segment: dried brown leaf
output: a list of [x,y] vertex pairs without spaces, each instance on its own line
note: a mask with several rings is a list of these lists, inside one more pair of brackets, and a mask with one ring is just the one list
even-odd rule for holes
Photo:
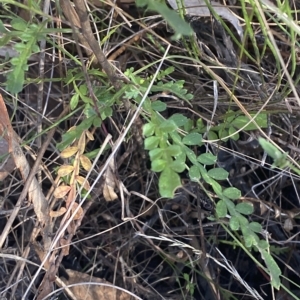
[[0,93],[0,157],[2,156],[3,161],[2,159],[0,162],[0,172],[1,180],[4,180],[6,176],[14,170],[16,166],[14,159],[14,157],[10,155],[7,158],[6,155],[7,154],[13,151],[12,143],[13,135],[13,129],[11,125],[10,119],[7,111],[6,106]]
[[70,147],[69,147],[65,149],[61,152],[61,157],[64,158],[68,158],[72,156],[78,152],[78,147],[76,146],[72,146]]
[[103,195],[106,201],[113,201],[117,199],[118,197],[114,190],[114,188],[107,184],[104,184],[103,191]]
[[[73,220],[77,220],[83,217],[83,210],[81,206],[76,213],[73,219]],[[72,215],[75,210],[76,210],[79,205],[77,202],[74,202],[72,205],[71,211]]]
[[70,185],[71,188],[69,192],[65,201],[66,205],[67,210],[71,204],[72,204],[74,199],[76,196],[76,188],[75,184]]
[[84,189],[89,190],[90,187],[89,182],[83,177],[78,175],[76,176],[75,177],[76,181],[81,185],[82,185]]
[[[83,273],[72,270],[67,269],[66,271],[69,277],[68,279],[62,279],[66,285],[75,285],[69,288],[78,299],[93,300],[98,299],[121,300],[131,300],[130,295],[124,291],[117,289],[109,282],[103,279],[91,276],[88,274]],[[98,283],[98,285],[93,284],[89,285],[88,282]],[[100,283],[106,284],[105,286]]]
[[92,140],[93,142],[94,138],[93,134],[89,131],[88,130],[85,132],[87,137],[91,142]]
[[62,246],[62,251],[64,256],[67,256],[69,253],[70,245],[66,239],[62,238],[60,240],[60,246]]
[[8,113],[4,102],[1,93],[0,95],[0,136],[6,140],[9,144],[9,153],[12,149],[11,140],[13,136],[13,131]]
[[86,144],[86,137],[85,132],[83,132],[80,137],[78,143],[79,153],[82,154],[84,153]]
[[58,187],[57,187],[54,192],[54,197],[57,198],[62,198],[66,196],[69,191],[70,191],[71,187],[67,185],[62,185]]
[[57,172],[60,177],[63,177],[68,175],[74,170],[74,166],[70,165],[65,165],[61,166],[58,170],[58,172]]
[[66,211],[66,208],[65,207],[61,207],[58,211],[55,211],[51,210],[50,213],[50,217],[55,218],[62,216]]
[[116,186],[116,178],[114,174],[115,170],[115,165],[113,160],[112,159],[110,163],[108,166],[106,171],[104,175],[105,181],[103,189],[103,195],[106,201],[113,201],[117,199],[118,197],[114,190]]
[[74,174],[77,175],[79,174],[80,166],[80,162],[77,158],[74,162]]
[[89,172],[92,166],[92,164],[90,160],[87,156],[83,155],[80,156],[80,161],[83,168],[88,172]]

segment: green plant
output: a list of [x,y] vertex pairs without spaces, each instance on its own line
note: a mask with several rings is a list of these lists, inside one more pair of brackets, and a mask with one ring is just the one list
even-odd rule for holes
[[[91,170],[92,164],[89,158],[84,154],[87,142],[94,139],[93,135],[87,130],[86,130],[81,133],[80,138],[75,138],[70,146],[69,146],[61,152],[61,157],[65,159],[71,159],[72,157],[71,163],[60,166],[57,172],[59,177],[62,179],[62,184],[57,187],[53,195],[57,198],[64,198],[67,194],[66,207],[67,209],[73,199],[73,198],[76,193],[76,187],[78,183],[86,191],[88,191],[90,187],[89,182],[84,177],[80,175],[80,169],[84,169],[87,173]],[[77,127],[71,127],[69,132],[75,131]]]
[[[244,131],[256,130],[260,128],[267,128],[267,113],[260,113],[256,116],[255,120],[256,124],[253,122],[249,122],[249,118],[239,112],[235,112],[230,110],[229,109],[224,117],[223,122],[215,126],[210,127],[208,133],[207,130],[207,126],[204,124],[202,119],[198,119],[197,127],[200,133],[207,133],[207,139],[210,140],[221,140],[225,142],[230,138],[236,141],[239,140],[240,136],[238,131],[243,128]],[[256,114],[254,113],[250,113],[250,116],[254,118]]]
[[[279,288],[281,271],[268,251],[269,244],[264,239],[260,239],[258,234],[262,232],[262,226],[256,222],[249,222],[246,216],[253,214],[253,206],[248,203],[235,203],[234,201],[240,198],[241,194],[239,190],[233,187],[224,189],[217,181],[228,179],[228,172],[222,168],[214,167],[217,157],[209,153],[203,153],[197,156],[189,146],[199,146],[203,144],[202,135],[198,132],[184,132],[182,128],[191,123],[188,118],[180,114],[174,115],[166,119],[161,116],[160,112],[166,109],[166,105],[159,101],[151,102],[149,98],[145,103],[144,108],[150,120],[144,125],[143,132],[145,139],[145,149],[149,151],[152,171],[160,173],[159,182],[159,189],[161,196],[172,198],[176,189],[181,185],[179,173],[187,169],[190,179],[200,183],[200,179],[209,184],[220,199],[216,206],[216,214],[217,218],[229,218],[229,224],[230,228],[234,233],[241,229],[242,235],[242,241],[247,250],[253,248],[259,251],[266,264],[271,277],[271,281],[274,287]],[[165,83],[158,81],[151,91],[156,92],[162,88],[172,86],[172,90],[176,92],[176,96],[189,102],[192,97],[183,87],[183,82],[177,82]],[[136,76],[131,71],[126,74],[138,87],[132,85],[129,92],[127,90],[127,95],[139,101],[139,93],[136,91],[143,91],[144,85],[149,83],[149,79],[143,79]],[[234,115],[227,118],[227,123],[223,123],[223,128],[230,128],[243,127],[249,123],[247,130],[257,129],[246,117],[238,116],[234,119]],[[263,126],[266,126],[266,114],[261,114],[259,123]],[[160,74],[159,79],[169,73],[173,70],[170,68]],[[214,127],[214,130],[218,131],[220,127]],[[207,170],[207,166],[212,167]]]
[[13,93],[17,93],[21,91],[23,87],[24,83],[24,75],[28,68],[28,60],[32,53],[36,53],[39,52],[39,47],[36,43],[45,37],[41,31],[44,27],[43,24],[38,25],[34,24],[28,24],[20,18],[13,18],[11,21],[12,31],[6,30],[2,22],[0,21],[1,32],[3,36],[0,40],[0,46],[4,46],[10,41],[17,38],[21,40],[14,44],[13,48],[19,55],[12,57],[9,61],[12,66],[12,70],[7,74],[6,88],[9,92]]
[[[116,93],[113,88],[105,86],[104,83],[103,78],[105,78],[105,74],[97,70],[92,69],[88,70],[88,74],[95,77],[100,81],[103,81],[103,85],[94,87],[93,92],[97,99],[95,108],[94,102],[89,95],[87,84],[84,82],[84,75],[76,69],[73,69],[68,72],[65,82],[68,84],[73,84],[75,92],[70,101],[70,107],[73,111],[79,107],[80,105],[84,115],[84,119],[74,130],[67,132],[62,136],[62,141],[56,145],[60,151],[66,148],[72,143],[74,139],[79,138],[84,131],[89,130],[92,126],[97,127],[101,126],[103,121],[112,116],[113,110],[113,105],[120,104],[121,95],[125,92],[126,86]],[[83,80],[79,86],[78,87],[78,82]]]
[[[253,213],[253,206],[240,200],[241,192],[234,187],[224,188],[221,182],[228,179],[228,171],[217,167],[217,157],[211,153],[200,153],[200,147],[209,143],[220,143],[229,139],[238,140],[240,131],[255,130],[267,127],[268,99],[260,99],[264,106],[259,113],[249,113],[247,103],[235,98],[235,106],[230,104],[223,118],[214,126],[207,125],[203,119],[193,120],[180,113],[164,116],[168,106],[164,101],[157,100],[159,93],[169,93],[192,105],[193,97],[184,87],[185,81],[170,79],[174,68],[170,67],[160,72],[155,78],[155,82],[144,102],[143,97],[147,92],[153,78],[143,76],[150,63],[139,70],[129,69],[124,74],[129,80],[117,91],[112,88],[107,75],[98,70],[88,69],[85,77],[79,69],[69,69],[65,83],[73,86],[75,92],[69,103],[73,116],[78,111],[83,111],[81,118],[74,127],[63,135],[63,139],[57,146],[67,164],[57,168],[58,174],[63,182],[55,191],[56,197],[68,196],[67,205],[73,198],[80,185],[81,195],[90,189],[87,179],[82,177],[80,171],[81,166],[87,173],[91,171],[92,164],[90,160],[97,156],[98,148],[85,154],[86,138],[91,139],[94,128],[104,126],[103,122],[112,116],[116,106],[121,106],[124,98],[137,106],[143,101],[141,115],[145,123],[143,133],[145,138],[144,147],[149,153],[152,171],[159,174],[159,191],[162,197],[173,198],[175,190],[181,185],[182,173],[187,174],[192,181],[208,184],[218,197],[216,201],[214,221],[218,221],[232,238],[227,243],[233,247],[240,247],[263,269],[263,265],[252,257],[251,250],[259,251],[267,267],[266,271],[271,277],[273,286],[279,289],[281,272],[271,254],[280,254],[283,250],[269,245],[261,236],[263,229],[260,223],[250,221],[250,217]],[[294,13],[287,1],[273,6],[269,1],[248,0],[240,3],[244,15],[239,18],[244,18],[244,37],[251,41],[251,46],[247,49],[234,33],[216,13],[212,14],[223,26],[240,49],[240,55],[244,55],[248,61],[260,66],[265,56],[272,54],[275,58],[276,69],[278,81],[275,87],[288,97],[298,83],[300,76],[292,82],[291,77],[296,77],[297,55],[299,26],[293,19]],[[33,53],[40,52],[38,42],[46,38],[49,44],[48,33],[58,33],[59,29],[48,29],[33,16],[31,20],[37,24],[28,24],[18,17],[12,18],[10,32],[0,20],[0,31],[3,35],[0,40],[0,46],[8,45],[9,41],[18,42],[11,47],[18,53],[15,57],[7,57],[4,64],[10,68],[7,78],[6,89],[13,94],[21,91],[25,82],[24,75],[28,67],[28,60]],[[164,0],[139,0],[136,4],[160,13],[174,30],[176,39],[184,35],[189,35],[193,33],[190,27],[178,14],[167,7]],[[177,59],[186,60],[188,56],[195,58],[193,62],[220,84],[230,97],[230,102],[235,97],[234,89],[228,88],[225,79],[215,76],[206,60],[199,57],[200,48],[196,49],[190,46],[182,56],[168,57],[168,63],[177,64]],[[299,169],[289,156],[267,141],[260,139],[261,145],[274,160],[273,168],[289,168],[299,175]],[[284,33],[276,33],[285,37],[291,50],[290,62],[284,64],[279,50],[272,36],[275,28],[270,28],[264,14]],[[110,28],[99,43],[105,46],[123,24],[119,24]],[[85,82],[86,76],[95,76],[101,86],[93,86],[94,97],[90,97],[90,90]],[[186,282],[185,286],[190,294],[194,294],[195,286],[190,279],[191,274],[179,274]],[[28,1],[27,9],[39,15],[39,3]],[[256,34],[259,30],[254,23],[260,24],[262,34],[265,38],[263,46],[257,42]],[[263,86],[265,78],[271,77],[268,69],[259,68]],[[167,43],[158,43],[162,54],[167,52],[164,47]],[[102,18],[90,12],[90,17],[97,18],[106,26]],[[234,85],[240,79],[238,66]],[[54,47],[68,55],[64,49],[54,44]],[[13,3],[18,6],[17,1],[4,1],[4,3]],[[267,7],[269,11],[263,12],[262,6]],[[178,13],[183,14],[184,9],[180,9]],[[9,9],[11,5],[6,5],[5,9]],[[211,8],[209,1],[204,1]],[[250,119],[255,117],[255,123]]]
[[[258,234],[262,229],[260,224],[248,221],[246,217],[253,212],[252,206],[246,203],[235,204],[235,200],[240,197],[240,191],[235,188],[224,189],[217,181],[227,180],[228,172],[221,168],[215,167],[217,157],[209,153],[196,154],[190,147],[203,145],[202,135],[207,133],[207,139],[226,139],[229,134],[234,139],[238,139],[237,129],[243,128],[247,124],[244,130],[252,130],[258,128],[248,118],[233,111],[229,111],[221,124],[211,127],[209,131],[200,118],[194,125],[194,121],[181,114],[175,114],[166,119],[161,114],[167,107],[166,103],[159,100],[152,101],[149,95],[143,105],[143,115],[147,122],[144,126],[143,133],[145,137],[144,146],[149,152],[152,171],[159,173],[159,190],[162,197],[173,197],[175,190],[181,185],[180,174],[187,170],[191,180],[199,182],[202,180],[209,184],[220,199],[216,206],[216,218],[229,218],[230,229],[234,232],[241,230],[243,243],[249,250],[252,246],[259,251],[264,259],[271,275],[273,285],[278,288],[280,284],[279,277],[281,272],[272,257],[267,251],[269,244],[265,241],[259,239]],[[99,127],[106,118],[112,116],[113,106],[120,104],[122,96],[135,101],[139,104],[153,77],[144,78],[138,75],[140,71],[129,69],[124,73],[131,82],[123,85],[121,89],[116,93],[113,88],[106,86],[106,75],[96,70],[88,70],[88,74],[95,76],[103,84],[95,87],[93,91],[97,99],[96,108],[94,101],[90,98],[87,86],[84,82],[84,75],[74,69],[67,73],[66,83],[73,84],[75,92],[70,102],[71,109],[76,110],[80,104],[85,116],[81,123],[63,135],[62,142],[57,144],[59,150],[69,149],[74,142],[80,140],[91,127]],[[193,97],[184,87],[184,80],[170,81],[165,79],[175,70],[171,66],[158,74],[149,94],[166,92],[171,93],[180,99],[190,102]],[[23,78],[28,56],[35,50],[33,37],[25,55],[20,57],[22,67],[18,68],[9,78],[8,87],[17,92],[23,85]],[[258,126],[266,127],[266,114],[259,114],[256,119]],[[34,30],[38,30],[37,26],[29,26],[29,37],[33,35]],[[17,78],[21,78],[19,86],[14,84]],[[82,185],[82,180],[77,171],[76,176]],[[73,171],[74,166],[69,165],[67,171]],[[27,44],[23,42],[19,48],[26,47]],[[70,185],[66,185],[66,192],[70,191]],[[59,170],[61,176],[66,167]],[[73,185],[75,181],[72,179],[69,184]],[[20,24],[17,22],[15,27],[19,28]],[[62,196],[58,189],[57,195]],[[77,164],[79,164],[79,158],[76,158]]]
[[[0,19],[0,32],[1,36],[0,41],[0,47],[8,45],[12,54],[9,54],[6,63],[11,65],[10,71],[8,73],[5,84],[8,92],[15,94],[19,93],[23,88],[25,80],[25,72],[28,71],[28,61],[32,54],[40,52],[38,42],[46,38],[48,34],[54,31],[53,29],[46,29],[45,26],[46,21],[39,24],[25,22],[21,17],[11,17],[11,26],[12,30],[8,31]],[[67,32],[70,30],[65,30],[55,29],[56,32]],[[13,44],[9,44],[12,41],[17,41]]]
[[275,146],[268,141],[262,138],[257,139],[264,150],[265,150],[268,155],[274,159],[274,161],[272,165],[272,168],[278,168],[282,169],[287,167],[293,170],[296,174],[300,175],[300,169],[292,164],[288,159],[288,154],[283,152],[280,150]]
[[162,15],[163,17],[173,29],[175,32],[173,39],[179,39],[182,35],[189,36],[193,34],[193,32],[191,28],[188,23],[183,20],[176,12],[168,8],[166,4],[159,1],[151,0],[146,0],[148,1],[142,0],[136,0],[136,4],[141,7],[146,6],[150,10],[155,11]]
[[186,282],[186,288],[190,295],[192,296],[194,295],[195,287],[195,283],[192,283],[190,279],[189,274],[185,273],[184,272],[183,276]]
[[[149,151],[152,171],[159,173],[159,191],[162,197],[172,198],[176,189],[181,186],[180,173],[187,171],[191,180],[197,182],[201,185],[203,181],[210,185],[219,199],[216,205],[216,219],[229,218],[229,229],[236,234],[240,231],[243,235],[231,234],[234,240],[247,251],[253,248],[259,251],[267,266],[267,271],[271,275],[273,287],[279,288],[281,272],[268,250],[269,246],[268,242],[258,237],[262,230],[262,226],[256,222],[249,222],[247,217],[253,213],[253,206],[248,203],[235,203],[242,193],[234,187],[224,189],[218,181],[228,180],[228,172],[222,168],[215,167],[217,157],[210,153],[202,153],[197,156],[191,147],[203,145],[202,133],[208,130],[200,119],[194,127],[192,120],[181,114],[175,114],[166,119],[160,113],[167,109],[167,104],[157,99],[153,101],[149,98],[152,94],[165,92],[172,93],[182,100],[189,102],[194,98],[184,87],[184,81],[169,81],[165,79],[174,71],[172,66],[159,73],[143,105],[143,116],[147,121],[143,128],[144,142],[145,149]],[[79,104],[79,100],[82,100],[85,119],[72,130],[64,134],[62,142],[57,145],[60,150],[70,146],[74,140],[79,138],[93,126],[98,127],[106,118],[111,116],[113,105],[119,104],[122,95],[128,99],[132,99],[139,104],[153,77],[143,78],[138,76],[139,72],[129,68],[125,73],[130,82],[123,85],[120,91],[116,93],[113,89],[104,86],[94,87],[94,92],[97,96],[96,109],[88,93],[88,89],[84,83],[77,87],[76,81],[82,79],[79,74],[74,77],[73,73],[67,77],[67,83],[74,83],[75,93],[70,102],[71,108],[75,109]],[[234,138],[239,138],[233,131],[243,127],[247,124],[246,130],[257,129],[255,125],[246,117],[229,111],[221,124],[210,129],[216,134],[211,136],[209,132],[207,137],[221,137],[220,131],[224,130]],[[259,114],[256,120],[261,127],[266,126],[266,114]],[[90,72],[97,76],[100,81],[104,75],[92,69]],[[100,118],[97,111],[101,111]]]

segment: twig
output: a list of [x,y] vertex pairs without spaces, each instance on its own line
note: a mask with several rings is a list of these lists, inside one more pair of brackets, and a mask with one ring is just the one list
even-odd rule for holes
[[121,82],[118,78],[114,70],[109,62],[94,36],[91,28],[88,16],[86,7],[83,0],[73,0],[80,20],[82,33],[96,57],[97,60],[107,75],[110,81],[116,90],[120,90],[121,86]]
[[[10,217],[5,226],[0,237],[0,249],[2,248],[6,238],[15,219],[18,213],[22,203],[26,197],[30,187],[33,179],[40,166],[40,161],[41,161],[48,146],[55,132],[56,128],[54,127],[49,131],[45,141],[42,146],[39,152],[35,162],[25,181],[24,187],[21,193],[15,206],[19,209],[14,210],[10,216]],[[49,242],[49,237],[47,232],[44,236],[44,246],[46,247]],[[47,206],[48,206],[46,199],[46,203],[41,204],[46,207],[44,211],[46,216]],[[65,109],[61,115],[61,116],[65,114],[66,110]],[[38,201],[43,201],[43,199],[38,199]]]

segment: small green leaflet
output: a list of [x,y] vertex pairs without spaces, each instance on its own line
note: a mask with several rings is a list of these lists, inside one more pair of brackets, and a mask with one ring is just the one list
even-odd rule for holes
[[273,258],[266,250],[258,248],[261,254],[262,258],[263,258],[270,273],[271,279],[271,283],[278,291],[279,289],[281,284],[280,279],[281,271],[276,262]]
[[202,135],[198,133],[194,132],[195,133],[191,133],[185,136],[182,141],[185,145],[189,145],[190,146],[195,145],[199,145],[201,143],[202,139]]
[[209,170],[208,173],[209,176],[216,180],[226,180],[228,177],[229,173],[225,170],[222,168],[216,168]]
[[159,191],[161,196],[164,197],[169,198],[173,198],[174,196],[175,190],[181,186],[181,182],[180,177],[177,173],[170,168],[166,167],[161,174],[159,178]]

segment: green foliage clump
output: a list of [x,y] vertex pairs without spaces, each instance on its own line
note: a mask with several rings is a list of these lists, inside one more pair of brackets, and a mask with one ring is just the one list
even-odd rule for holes
[[40,31],[44,28],[43,24],[38,25],[34,24],[27,24],[23,19],[19,18],[14,18],[11,22],[12,31],[7,31],[1,21],[0,22],[1,34],[2,32],[3,36],[0,40],[0,47],[4,46],[9,42],[14,39],[18,39],[19,41],[13,45],[13,48],[19,55],[12,57],[9,61],[12,67],[10,72],[7,74],[6,88],[8,92],[15,94],[19,93],[23,88],[25,77],[25,73],[28,69],[28,60],[30,56],[34,53],[38,53],[40,49],[37,42],[41,40],[46,36]]

